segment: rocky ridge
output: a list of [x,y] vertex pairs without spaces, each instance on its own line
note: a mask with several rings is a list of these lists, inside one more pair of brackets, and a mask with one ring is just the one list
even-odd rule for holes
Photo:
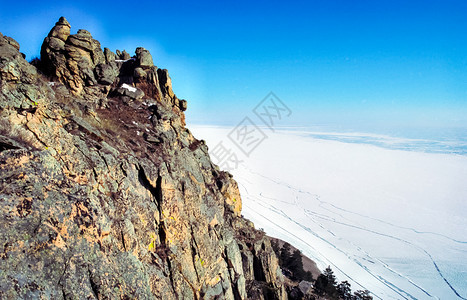
[[241,217],[241,200],[237,185],[230,175],[211,162],[204,141],[196,139],[185,126],[184,114],[188,102],[177,98],[173,91],[168,71],[155,66],[151,55],[145,48],[137,48],[132,58],[127,52],[102,50],[99,42],[85,29],[70,35],[71,25],[62,16],[44,40],[41,50],[41,59],[33,66],[25,60],[16,41],[0,34],[0,228],[0,299],[286,299],[285,281],[269,239],[250,222]]

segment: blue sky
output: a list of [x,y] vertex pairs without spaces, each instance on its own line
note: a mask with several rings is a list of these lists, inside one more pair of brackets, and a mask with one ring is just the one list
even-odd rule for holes
[[17,39],[28,58],[38,56],[42,40],[60,16],[65,16],[72,25],[72,34],[81,28],[88,29],[103,46],[112,49],[125,49],[131,54],[138,45],[151,50],[156,66],[169,69],[177,97],[189,100],[188,121],[194,123],[236,123],[242,120],[268,92],[272,91],[290,107],[294,114],[284,122],[293,125],[329,124],[345,127],[467,127],[467,1],[231,1],[153,1],[149,2],[109,1],[32,2],[2,1],[0,16],[0,32]]

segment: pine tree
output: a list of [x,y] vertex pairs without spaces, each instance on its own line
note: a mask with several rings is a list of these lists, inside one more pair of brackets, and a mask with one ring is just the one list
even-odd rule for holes
[[290,258],[289,268],[292,272],[295,279],[301,279],[305,276],[305,272],[303,269],[303,265],[301,253],[299,250],[295,250]]
[[337,292],[340,299],[347,300],[352,300],[351,287],[350,283],[347,281],[343,281],[337,285]]
[[271,241],[271,245],[273,249],[273,250],[278,258],[280,259],[280,251],[279,242],[277,240],[273,240]]
[[320,274],[317,279],[315,283],[315,291],[317,294],[322,296],[325,295],[331,298],[337,298],[336,281],[336,279],[330,266],[329,266],[324,270],[323,274]]
[[330,266],[328,266],[324,271],[324,273],[323,273],[326,277],[328,281],[328,283],[335,286],[336,284],[336,278]]
[[368,290],[357,290],[359,291],[355,291],[354,294],[353,300],[372,300],[373,298]]
[[325,294],[328,283],[327,277],[323,274],[320,274],[315,282],[314,287],[314,289],[315,293],[321,296],[322,296]]
[[304,277],[305,280],[311,282],[313,282],[313,276],[311,272],[310,271],[306,271]]
[[291,245],[290,244],[285,242],[282,247],[281,252],[279,257],[281,265],[288,266],[288,265],[290,261],[290,249]]

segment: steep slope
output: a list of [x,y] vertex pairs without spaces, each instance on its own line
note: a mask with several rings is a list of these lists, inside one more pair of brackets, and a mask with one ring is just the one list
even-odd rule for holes
[[11,38],[0,35],[0,255],[0,298],[57,299],[247,299],[286,299],[284,279],[268,238],[240,215],[241,201],[236,182],[211,162],[205,142],[195,139],[185,125],[184,118],[187,102],[175,97],[167,70],[156,68],[149,52],[140,47],[131,59],[126,52],[102,50],[99,43],[84,29],[70,36],[70,25],[63,16],[52,29],[42,45],[41,60],[34,62],[38,68],[28,63],[20,52],[18,43]]

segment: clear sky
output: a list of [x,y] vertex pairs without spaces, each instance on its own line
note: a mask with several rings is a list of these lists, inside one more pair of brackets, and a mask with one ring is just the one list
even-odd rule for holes
[[242,120],[268,92],[272,91],[288,105],[293,112],[287,123],[296,125],[331,124],[346,126],[408,126],[467,127],[467,1],[398,1],[227,1],[47,1],[2,1],[0,13],[0,32],[16,39],[29,59],[38,56],[42,40],[61,15],[65,16],[72,25],[72,34],[82,28],[87,29],[106,47],[133,52],[138,45],[151,50],[156,66],[169,69],[177,97],[188,99],[187,119],[194,123],[236,123]]

